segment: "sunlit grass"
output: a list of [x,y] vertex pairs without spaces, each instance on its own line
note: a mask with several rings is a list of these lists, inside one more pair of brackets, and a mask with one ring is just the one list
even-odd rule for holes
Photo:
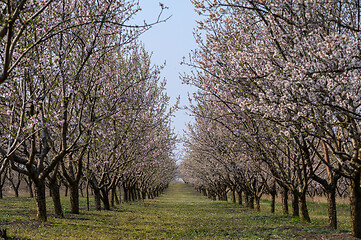
[[[0,221],[1,227],[6,227],[10,236],[32,239],[263,239],[267,238],[276,239],[318,239],[317,234],[336,233],[327,230],[327,205],[311,203],[310,208],[311,217],[315,220],[310,224],[304,224],[289,216],[282,216],[280,204],[277,204],[277,210],[275,214],[269,213],[269,201],[262,201],[262,211],[258,213],[228,202],[212,201],[195,192],[191,187],[184,184],[171,184],[171,187],[163,195],[156,199],[124,204],[114,208],[110,211],[87,211],[85,198],[81,198],[81,215],[69,214],[69,202],[67,198],[62,199],[66,215],[64,219],[54,217],[50,197],[48,202],[49,220],[45,224],[35,220],[35,205],[33,200],[29,198],[6,198],[0,201]],[[341,229],[349,230],[348,218],[347,214],[339,217]]]

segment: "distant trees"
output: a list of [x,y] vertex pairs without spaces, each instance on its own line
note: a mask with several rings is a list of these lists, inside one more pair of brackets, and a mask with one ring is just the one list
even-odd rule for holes
[[[218,0],[214,1],[193,1],[199,14],[206,15],[205,19],[199,22],[197,33],[199,48],[193,54],[188,64],[196,69],[193,75],[185,76],[183,81],[199,88],[192,111],[197,121],[189,135],[190,141],[189,152],[183,167],[186,181],[196,184],[222,179],[222,183],[228,183],[225,178],[231,171],[224,166],[225,172],[216,174],[202,170],[207,176],[188,179],[186,172],[192,167],[206,165],[210,158],[198,157],[200,140],[192,132],[200,133],[201,129],[199,123],[206,120],[217,127],[206,130],[212,132],[220,128],[224,136],[234,140],[236,156],[222,156],[227,166],[249,164],[262,170],[255,180],[246,185],[263,184],[267,178],[261,174],[266,173],[280,185],[285,193],[289,191],[294,195],[293,210],[295,216],[300,208],[303,220],[310,221],[305,200],[310,184],[315,181],[322,185],[327,193],[329,201],[330,226],[336,228],[335,194],[337,183],[340,178],[346,178],[350,183],[350,197],[352,232],[355,237],[361,237],[360,152],[360,129],[359,107],[360,83],[359,79],[360,63],[359,33],[360,25],[360,1],[261,1],[253,0],[247,1]],[[245,175],[242,171],[236,174],[248,181],[254,177]],[[216,156],[212,156],[212,161],[220,162]],[[208,146],[212,146],[215,142],[207,141]]]

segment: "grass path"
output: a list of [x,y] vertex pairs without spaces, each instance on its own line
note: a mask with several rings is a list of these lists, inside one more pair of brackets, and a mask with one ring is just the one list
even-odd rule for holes
[[[340,235],[338,231],[331,234],[324,226],[307,225],[294,221],[291,217],[278,214],[269,214],[265,212],[257,213],[228,202],[212,201],[196,193],[191,187],[184,184],[171,184],[170,188],[161,196],[157,199],[127,204],[123,204],[119,207],[114,208],[110,211],[89,211],[83,210],[79,216],[67,213],[65,219],[56,218],[50,215],[48,222],[44,224],[34,220],[35,210],[33,200],[28,198],[8,198],[0,201],[0,225],[7,228],[10,236],[15,236],[27,239],[352,239],[348,234]],[[63,202],[64,206],[68,209],[68,201],[64,197]],[[81,205],[85,206],[84,199],[82,199]],[[49,211],[52,211],[50,202]]]

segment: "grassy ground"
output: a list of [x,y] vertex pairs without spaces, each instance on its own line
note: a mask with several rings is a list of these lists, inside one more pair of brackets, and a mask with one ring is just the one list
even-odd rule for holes
[[[66,215],[65,219],[55,218],[52,214],[52,208],[50,200],[48,206],[50,215],[47,223],[42,223],[35,220],[35,208],[34,201],[29,198],[17,198],[10,197],[0,200],[0,228],[8,228],[8,235],[26,239],[344,239],[352,239],[349,234],[348,206],[344,205],[340,206],[339,211],[340,230],[332,232],[326,228],[327,222],[327,205],[320,203],[310,203],[310,210],[313,220],[312,224],[305,224],[288,216],[284,216],[278,211],[274,214],[269,214],[269,201],[263,201],[261,206],[264,210],[260,213],[253,212],[234,204],[227,202],[211,201],[195,192],[191,187],[184,184],[171,184],[170,188],[160,197],[154,200],[150,200],[128,204],[124,204],[109,211],[87,211],[83,209],[79,215],[68,214],[69,204],[66,198],[63,199]],[[85,207],[85,200],[81,199],[81,206]]]

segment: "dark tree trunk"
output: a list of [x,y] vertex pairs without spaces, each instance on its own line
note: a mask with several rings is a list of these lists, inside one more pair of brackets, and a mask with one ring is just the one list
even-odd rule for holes
[[90,209],[90,205],[89,201],[90,203],[89,198],[89,182],[87,179],[86,188],[86,200],[87,208],[88,212]]
[[257,211],[261,211],[260,202],[260,197],[257,196],[253,199],[255,199],[256,205],[256,209]]
[[224,201],[228,201],[227,192],[226,191],[222,191],[220,194],[220,198],[222,198],[220,200]]
[[270,193],[272,198],[271,199],[271,213],[274,213],[275,211],[275,204],[277,191],[276,190],[276,183],[274,180],[271,188],[270,191]]
[[222,198],[220,194],[218,192],[217,196],[219,201],[223,199]]
[[70,193],[70,208],[71,213],[75,214],[79,214],[79,187],[77,182],[73,182],[71,186],[69,187]]
[[69,187],[65,186],[65,197],[69,196],[68,195],[68,188]]
[[301,217],[302,220],[307,222],[311,222],[308,211],[306,197],[306,193],[303,193],[299,198],[300,203]]
[[34,197],[33,189],[32,185],[33,187],[33,182],[29,177],[27,181],[26,180],[27,184],[29,193],[29,197],[32,198]]
[[132,201],[132,190],[133,189],[129,188],[127,190],[127,198],[128,202]]
[[241,191],[237,191],[238,197],[238,201],[239,205],[243,205],[242,196],[242,191],[240,190]]
[[250,195],[248,203],[248,207],[251,209],[254,209],[254,198],[255,197],[251,196]]
[[118,200],[119,198],[119,204],[121,204],[122,200],[121,196],[122,198],[121,187],[118,187],[119,196]]
[[128,188],[124,187],[123,188],[123,200],[124,202],[128,202],[129,200],[129,192]]
[[139,190],[137,190],[137,194],[138,200],[141,200],[142,198],[141,191]]
[[[328,177],[328,181],[323,181],[323,179],[318,178],[314,179],[321,184],[326,190],[327,199],[328,205],[329,223],[329,227],[332,229],[337,229],[337,220],[336,199],[336,194],[337,182],[339,178],[339,175],[334,175],[330,169],[328,165],[326,165],[326,172]],[[328,148],[325,142],[323,140],[322,142],[324,157],[325,162],[330,163],[329,157]]]
[[14,189],[16,198],[17,197],[19,197],[19,190],[22,178],[20,174],[18,174],[18,181],[15,186]]
[[336,190],[335,188],[327,192],[328,211],[329,215],[329,225],[331,229],[337,229],[337,218],[336,201]]
[[114,186],[113,188],[112,186],[111,193],[111,198],[110,196],[111,202],[111,204],[112,208],[115,204],[119,205],[119,202],[116,189],[116,186]]
[[299,201],[297,193],[293,193],[292,206],[292,216],[297,217],[299,217]]
[[7,173],[3,172],[4,174],[2,178],[0,173],[0,199],[3,199],[3,187],[5,182],[6,174]]
[[15,197],[18,198],[19,197],[19,193],[18,188],[14,188],[13,191],[14,189]]
[[8,174],[7,177],[9,181],[14,192],[16,198],[20,197],[19,196],[19,189],[21,182],[22,178],[21,173],[18,172],[17,176],[15,176],[9,172],[9,176]]
[[288,215],[289,214],[288,201],[288,191],[289,193],[288,187],[284,186],[285,187],[281,187],[283,188],[282,195],[282,210],[284,215]]
[[63,208],[60,201],[60,185],[55,185],[50,188],[51,194],[52,192],[51,196],[53,200],[55,215],[59,217],[63,218],[64,216]]
[[110,197],[110,206],[114,207],[115,205],[115,197],[116,193],[114,193],[113,187],[111,190]]
[[143,190],[142,195],[142,199],[145,200],[147,195],[145,190],[144,192]]
[[130,200],[132,201],[135,201],[136,200],[136,196],[135,189],[133,188],[131,188],[130,194],[131,192],[130,196]]
[[361,238],[361,199],[360,178],[360,172],[356,172],[353,176],[350,182],[351,182],[350,187],[350,200],[351,220],[351,225],[352,235],[357,238]]
[[236,203],[236,199],[235,190],[231,190],[231,201],[234,203]]
[[276,195],[275,194],[271,194],[272,199],[271,200],[271,211],[270,209],[271,213],[275,213],[275,207]]
[[206,189],[202,189],[201,191],[203,196],[207,196],[207,192]]
[[46,203],[45,186],[44,182],[40,181],[39,181],[35,183],[35,197],[37,212],[37,218],[42,221],[46,221],[47,219]]
[[116,185],[112,190],[113,197],[112,198],[115,202],[116,205],[119,205],[120,203],[120,201],[119,201],[116,189]]
[[102,197],[101,199],[104,205],[104,209],[106,210],[110,210],[109,194],[109,191],[102,189],[101,192],[102,193]]
[[101,211],[101,199],[100,190],[96,189],[93,189],[94,194],[95,208],[95,209],[99,211],[100,209]]
[[49,189],[51,193],[53,204],[54,205],[54,209],[56,216],[63,218],[64,216],[63,208],[62,207],[60,197],[60,185],[57,180],[56,182],[51,182],[49,185]]
[[249,206],[249,196],[246,191],[245,196],[245,203],[248,208]]

